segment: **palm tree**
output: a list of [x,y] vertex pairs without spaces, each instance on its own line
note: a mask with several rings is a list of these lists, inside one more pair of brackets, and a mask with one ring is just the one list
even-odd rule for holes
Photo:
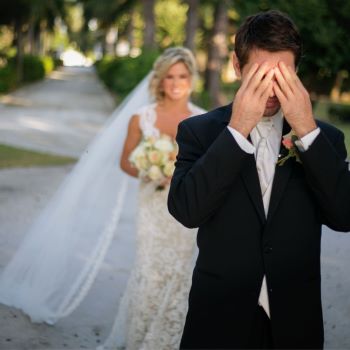
[[143,5],[143,9],[145,25],[144,40],[144,47],[150,49],[155,48],[155,19],[154,12],[155,0],[146,0],[142,1]]
[[217,106],[221,104],[220,97],[220,86],[221,76],[220,76],[224,58],[227,56],[227,41],[226,43],[227,35],[228,20],[227,11],[227,1],[223,0],[221,1],[215,1],[214,8],[214,23],[210,39],[208,51],[208,58],[205,76],[205,89],[209,94],[212,106]]
[[186,1],[189,7],[188,9],[186,27],[186,35],[185,46],[189,48],[190,50],[194,51],[195,47],[195,36],[197,28],[198,28],[199,20],[198,11],[199,13],[199,0],[188,0]]

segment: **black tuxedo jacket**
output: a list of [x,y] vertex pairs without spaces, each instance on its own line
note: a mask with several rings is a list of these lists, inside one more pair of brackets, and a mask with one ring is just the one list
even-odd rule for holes
[[[254,155],[248,154],[241,149],[227,128],[231,113],[231,104],[200,116],[192,117],[180,123],[177,136],[179,152],[168,200],[169,211],[176,219],[189,228],[199,227],[197,240],[199,254],[194,271],[189,299],[189,308],[181,345],[182,349],[222,349],[249,348],[252,325],[264,274],[267,279],[274,346],[278,348],[323,348],[323,326],[320,283],[320,253],[321,225],[325,224],[337,231],[350,231],[350,180],[343,135],[341,131],[323,122],[318,122],[321,131],[308,150],[300,154],[302,165],[291,158],[282,167],[277,164],[267,219],[265,215]],[[290,126],[284,121],[283,135],[290,131]],[[281,145],[281,154],[285,151]]]

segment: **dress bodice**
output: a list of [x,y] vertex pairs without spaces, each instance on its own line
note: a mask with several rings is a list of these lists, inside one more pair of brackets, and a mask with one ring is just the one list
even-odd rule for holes
[[[161,134],[159,129],[155,125],[157,119],[156,108],[156,103],[154,103],[143,107],[139,109],[136,113],[140,118],[139,123],[141,131],[144,137],[154,137],[158,138]],[[205,113],[205,111],[199,107],[189,102],[188,107],[191,112],[191,116]]]
[[156,104],[154,103],[149,105],[148,105],[141,108],[137,113],[139,115],[140,119],[139,123],[142,133],[145,138],[148,137],[156,137],[156,138],[160,136],[160,132],[158,128],[155,127],[155,123],[157,118],[156,111]]

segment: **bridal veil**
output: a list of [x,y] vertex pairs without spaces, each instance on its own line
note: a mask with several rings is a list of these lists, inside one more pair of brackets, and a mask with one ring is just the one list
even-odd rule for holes
[[16,253],[0,275],[0,302],[20,309],[30,316],[32,321],[53,324],[59,319],[69,314],[80,304],[92,285],[114,235],[119,233],[117,228],[130,186],[136,186],[120,168],[119,161],[130,118],[140,107],[150,103],[148,88],[151,72],[133,91],[115,111],[102,129],[84,152],[79,161],[64,181],[52,199],[30,228]]

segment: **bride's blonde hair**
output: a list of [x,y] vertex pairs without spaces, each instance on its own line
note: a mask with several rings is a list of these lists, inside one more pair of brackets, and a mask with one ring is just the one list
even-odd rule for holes
[[162,81],[165,77],[170,67],[175,64],[179,62],[184,63],[188,70],[190,74],[191,78],[191,84],[193,89],[194,82],[197,74],[197,67],[196,62],[194,56],[190,50],[184,47],[173,47],[165,50],[163,54],[157,58],[153,66],[153,71],[152,75],[150,79],[149,87],[150,93],[157,101],[161,101],[164,97],[164,93],[162,89]]

